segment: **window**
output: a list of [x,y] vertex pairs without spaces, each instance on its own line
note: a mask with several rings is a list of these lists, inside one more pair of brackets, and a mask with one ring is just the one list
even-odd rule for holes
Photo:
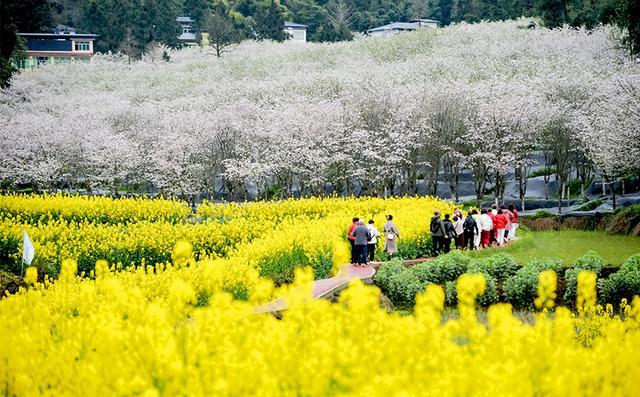
[[75,44],[75,51],[90,51],[90,43],[87,41],[76,41]]
[[294,30],[293,33],[293,40],[298,41],[306,41],[305,32],[304,30]]
[[65,64],[71,62],[71,58],[69,57],[55,57],[54,62],[57,64]]
[[44,56],[41,56],[37,57],[37,63],[38,65],[45,64],[49,63],[49,57]]
[[191,30],[191,26],[189,25],[183,25],[182,29],[182,33],[189,33],[193,32]]

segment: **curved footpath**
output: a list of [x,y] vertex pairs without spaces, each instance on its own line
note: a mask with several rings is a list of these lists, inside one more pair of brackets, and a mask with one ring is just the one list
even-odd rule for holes
[[[335,292],[345,288],[352,279],[358,278],[362,280],[368,280],[373,277],[377,269],[381,266],[383,262],[370,262],[370,266],[358,267],[351,264],[343,265],[336,276],[329,278],[314,281],[312,293],[308,300],[325,298],[329,297]],[[273,313],[280,312],[287,309],[286,296],[255,308],[255,313]],[[403,266],[408,267],[431,260],[436,258],[421,258],[410,260],[403,260]],[[517,236],[510,242],[518,241]]]
[[[382,264],[382,262],[371,262],[369,266],[360,267],[349,264],[343,265],[337,275],[333,277],[314,281],[312,293],[308,300],[325,298],[347,286],[350,281],[356,278],[363,280],[371,279],[374,275],[376,271]],[[287,308],[286,297],[284,297],[260,306],[255,309],[255,313],[270,313],[283,311]],[[410,266],[433,259],[434,258],[423,258],[403,261],[404,266]]]

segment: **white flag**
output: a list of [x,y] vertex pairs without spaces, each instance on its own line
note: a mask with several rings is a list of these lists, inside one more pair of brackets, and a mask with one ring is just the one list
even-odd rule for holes
[[31,265],[33,259],[35,254],[35,250],[33,244],[28,235],[26,231],[27,230],[24,230],[23,241],[23,263],[28,264],[26,265]]

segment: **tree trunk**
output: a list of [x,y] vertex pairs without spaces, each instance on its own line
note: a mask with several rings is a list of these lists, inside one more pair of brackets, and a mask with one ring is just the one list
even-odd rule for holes
[[566,183],[562,180],[560,180],[560,191],[558,197],[558,213],[561,214],[562,214],[562,202],[564,194],[565,184]]
[[544,187],[545,200],[548,200],[548,187],[549,177],[545,175],[544,177],[543,175]]

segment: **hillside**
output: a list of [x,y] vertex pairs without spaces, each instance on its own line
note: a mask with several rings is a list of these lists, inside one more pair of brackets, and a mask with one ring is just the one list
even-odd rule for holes
[[[527,29],[528,20],[498,23],[463,24],[433,31],[423,31],[385,39],[362,38],[353,42],[299,46],[292,43],[245,42],[221,59],[202,49],[172,50],[170,63],[150,56],[129,66],[125,57],[97,56],[92,64],[51,65],[16,77],[12,87],[0,93],[1,174],[11,181],[30,180],[42,188],[61,187],[136,191],[188,195],[204,192],[238,199],[252,194],[285,196],[333,191],[378,194],[392,192],[413,194],[420,182],[432,189],[442,163],[452,171],[472,170],[482,195],[486,179],[502,178],[515,167],[527,166],[529,152],[544,145],[547,131],[564,132],[572,150],[600,169],[636,164],[625,157],[637,155],[637,118],[630,109],[640,80],[640,68],[610,42],[607,27],[595,31]],[[455,172],[447,174],[455,190]],[[628,147],[623,153],[617,150],[619,143]]]

